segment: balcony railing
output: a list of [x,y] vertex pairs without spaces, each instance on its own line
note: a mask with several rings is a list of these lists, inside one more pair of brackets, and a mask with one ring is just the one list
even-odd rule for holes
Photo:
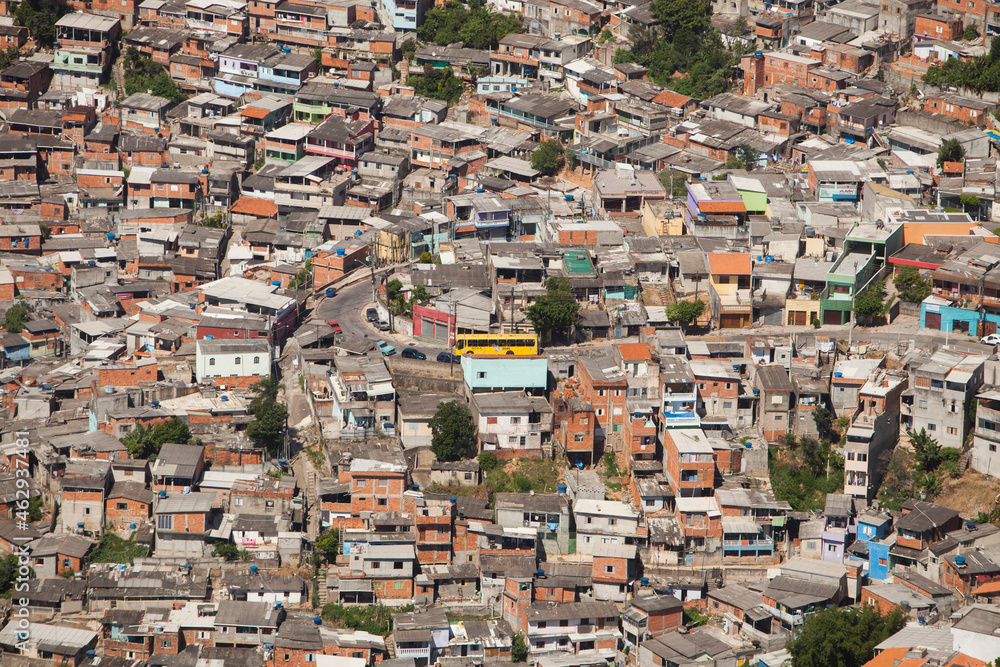
[[728,549],[753,550],[768,549],[773,549],[774,543],[772,539],[763,539],[754,541],[734,540],[727,540],[723,539],[723,548]]

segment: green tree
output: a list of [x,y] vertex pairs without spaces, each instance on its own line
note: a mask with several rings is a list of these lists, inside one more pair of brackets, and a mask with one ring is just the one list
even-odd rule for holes
[[430,252],[424,250],[418,258],[418,262],[422,264],[430,264],[433,262],[433,258]]
[[411,302],[414,303],[422,303],[421,304],[429,302],[432,297],[425,287],[421,285],[416,285],[411,292]]
[[972,41],[978,38],[980,34],[974,23],[971,23],[965,26],[962,37],[964,41]]
[[32,38],[42,46],[47,48],[52,46],[55,39],[55,23],[71,10],[64,0],[22,0],[14,11],[14,15],[18,24],[28,28]]
[[24,322],[28,314],[28,308],[24,304],[18,303],[10,307],[5,314],[4,323],[4,329],[9,332],[14,333],[19,333],[22,331]]
[[949,139],[942,144],[939,150],[937,158],[937,165],[940,169],[946,162],[960,162],[964,160],[965,154],[965,150],[961,143],[956,139]]
[[283,444],[287,426],[288,410],[283,404],[276,402],[261,403],[253,412],[254,420],[247,425],[246,434],[257,445],[265,448],[273,454],[277,453]]
[[531,153],[531,165],[533,169],[545,175],[555,175],[562,169],[566,162],[565,151],[562,145],[559,141],[552,139],[542,141],[536,149]]
[[156,62],[133,47],[129,47],[125,52],[123,63],[125,94],[129,95],[139,92],[151,91],[155,95],[176,103],[184,101],[187,96],[176,84],[163,66]]
[[483,473],[487,473],[497,468],[499,462],[495,453],[491,451],[483,451],[478,456],[478,460],[480,469]]
[[483,50],[497,50],[499,41],[509,34],[523,32],[523,18],[517,14],[493,12],[479,0],[473,0],[468,5],[457,0],[451,0],[442,6],[433,7],[425,13],[424,20],[417,32],[418,38],[425,42],[445,46],[458,41],[464,42],[466,47]]
[[676,323],[685,328],[698,319],[703,313],[705,309],[705,303],[700,300],[696,301],[681,301],[669,306],[666,310],[666,314],[668,321]]
[[864,321],[870,321],[885,314],[887,309],[886,296],[884,281],[880,280],[875,280],[854,299],[854,312],[856,317]]
[[960,194],[959,201],[962,206],[963,212],[968,212],[970,208],[977,213],[980,211],[981,201],[979,197],[973,194],[964,193]]
[[821,406],[814,409],[812,414],[814,422],[817,428],[820,438],[827,441],[831,441],[838,438],[836,432],[833,428],[834,418],[833,411]]
[[6,596],[10,594],[16,577],[19,565],[18,561],[18,557],[12,554],[9,554],[0,561],[0,596]]
[[418,46],[416,40],[411,37],[405,40],[400,47],[401,57],[402,61],[406,62],[410,62],[413,58]]
[[429,422],[432,433],[431,448],[438,460],[442,462],[455,461],[472,455],[476,446],[476,427],[465,404],[456,400],[439,404],[436,412]]
[[235,544],[228,542],[220,542],[213,548],[213,556],[224,558],[227,561],[236,561],[240,560],[240,551]]
[[528,649],[523,633],[516,633],[512,639],[511,656],[512,662],[519,663],[527,662]]
[[[734,155],[728,158],[723,166],[728,169],[743,169],[749,171],[757,166],[760,155],[759,151],[745,144],[738,147]],[[724,180],[724,177],[718,177],[714,180]]]
[[412,74],[407,78],[406,85],[413,87],[416,94],[453,103],[460,99],[465,89],[465,83],[460,79],[455,77],[451,69],[433,69],[423,74]]
[[340,550],[340,541],[339,530],[333,529],[318,536],[315,545],[316,552],[328,562],[334,562]]
[[187,444],[191,438],[189,427],[184,421],[176,417],[172,417],[164,421],[150,426],[138,424],[120,440],[127,448],[131,458],[154,460],[164,444],[170,443],[181,444]]
[[602,45],[614,39],[612,32],[608,28],[604,28],[601,32],[598,40],[598,44]]
[[919,432],[912,430],[907,430],[907,435],[914,452],[915,459],[919,467],[923,472],[928,473],[935,471],[942,462],[942,448],[938,441],[929,435],[922,427]]
[[546,294],[537,297],[535,302],[525,310],[525,315],[539,334],[548,335],[567,332],[576,321],[579,306],[566,278],[556,277],[549,277],[546,283]]
[[387,305],[391,311],[398,314],[405,312],[405,299],[402,291],[403,287],[402,282],[398,279],[392,279],[386,285],[386,297]]
[[809,616],[794,639],[785,646],[791,654],[793,667],[860,667],[871,659],[875,646],[897,632],[905,625],[906,615],[899,607],[882,616],[874,606],[865,605],[860,608],[831,608]]
[[658,178],[665,189],[675,199],[683,198],[687,196],[687,191],[686,184],[690,176],[682,172],[667,169],[663,169],[658,174]]
[[893,283],[901,300],[911,303],[920,303],[931,294],[932,288],[931,281],[921,278],[919,271],[916,267],[910,266],[904,266],[893,279]]

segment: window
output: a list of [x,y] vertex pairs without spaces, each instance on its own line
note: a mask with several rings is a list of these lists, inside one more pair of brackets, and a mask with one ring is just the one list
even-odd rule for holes
[[593,522],[593,518],[588,516],[589,517],[585,517],[585,524],[590,524]]
[[958,429],[954,427],[949,427],[946,429],[948,435],[957,435],[958,433]]
[[477,374],[477,378],[480,379],[485,379],[486,377],[486,372],[484,371],[478,371]]
[[117,503],[116,504],[116,509],[119,510],[127,510],[129,505],[125,502],[119,502]]
[[393,567],[394,570],[402,570],[403,568],[403,562],[401,561],[395,561]]
[[65,559],[62,559],[62,566],[65,568],[70,568],[72,567],[71,560],[67,558],[63,558]]
[[90,515],[91,513],[91,508],[87,507],[88,508],[84,508],[84,514],[86,515]]
[[359,488],[364,488],[366,485],[366,480],[362,479],[358,479],[360,480],[356,480],[356,486]]
[[209,358],[209,366],[214,366],[215,364],[215,359],[213,358]]
[[584,435],[580,434],[576,434],[578,435],[574,435],[574,442],[584,442]]
[[375,561],[371,563],[370,568],[373,569],[380,569],[380,563],[381,562]]
[[393,586],[394,590],[402,590],[404,587],[404,582],[398,581],[399,582],[394,582]]
[[380,506],[387,506],[387,499],[385,498],[378,498],[376,503]]
[[615,526],[616,524],[616,519],[614,518],[608,518],[607,522],[609,526]]
[[510,417],[510,422],[512,425],[521,423],[521,417]]
[[616,573],[615,572],[615,566],[611,565],[606,565],[604,569],[605,573],[612,574]]
[[253,359],[253,363],[256,364],[260,364],[260,358],[259,356],[255,356]]
[[469,472],[465,473],[464,474],[464,479],[467,480],[471,480],[474,478],[473,477],[472,473],[467,473]]
[[997,447],[996,444],[990,444],[989,447],[989,451],[991,452],[995,452],[997,451]]
[[925,400],[919,400],[918,403],[918,407],[923,409],[927,408],[927,401]]
[[173,530],[173,519],[172,515],[160,515],[157,519],[157,525],[158,529],[165,530]]
[[487,417],[487,424],[492,425],[494,425],[498,423],[498,418],[496,417]]
[[927,430],[930,431],[936,431],[936,424],[933,423],[929,423],[927,426]]
[[172,646],[172,640],[170,639],[162,639],[161,642],[161,647],[164,648],[171,648]]
[[830,544],[828,545],[827,546],[827,551],[830,552],[834,552],[838,549],[836,544]]

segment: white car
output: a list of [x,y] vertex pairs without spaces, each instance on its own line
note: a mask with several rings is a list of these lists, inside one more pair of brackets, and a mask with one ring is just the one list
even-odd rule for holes
[[981,339],[981,343],[989,345],[996,345],[1000,344],[1000,334],[991,334],[986,336]]

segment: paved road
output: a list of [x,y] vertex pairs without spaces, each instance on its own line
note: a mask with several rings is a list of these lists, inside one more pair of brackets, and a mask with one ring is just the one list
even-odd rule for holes
[[[715,340],[738,341],[745,339],[747,335],[784,335],[795,333],[807,336],[820,335],[835,336],[838,340],[874,343],[884,348],[910,342],[919,347],[949,344],[967,347],[971,350],[989,354],[993,352],[992,346],[981,345],[976,339],[964,334],[949,334],[944,332],[919,328],[919,321],[912,317],[900,317],[890,325],[874,328],[854,326],[852,333],[850,326],[823,326],[817,329],[812,327],[767,326],[746,330],[721,330],[699,335],[687,335],[690,340]],[[440,351],[448,350],[445,346],[402,335],[380,332],[365,320],[365,310],[373,305],[371,281],[366,280],[341,290],[331,300],[321,296],[313,316],[313,321],[322,322],[337,320],[346,336],[365,338],[374,341],[385,339],[398,348],[415,347],[433,358]],[[544,348],[547,354],[571,353],[587,347],[602,347],[617,342],[635,342],[635,337],[611,341],[598,341],[580,346],[568,347],[556,346]]]

